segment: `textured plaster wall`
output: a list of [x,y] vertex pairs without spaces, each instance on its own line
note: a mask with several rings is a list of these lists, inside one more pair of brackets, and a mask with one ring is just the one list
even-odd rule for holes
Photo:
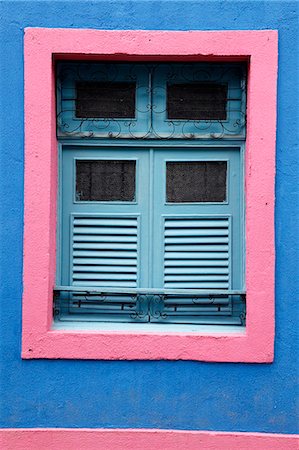
[[[0,342],[1,348],[0,403],[1,427],[144,427],[296,433],[296,380],[298,361],[295,356],[298,346],[296,305],[298,258],[297,228],[298,218],[298,112],[294,98],[298,94],[295,56],[298,51],[298,37],[295,30],[298,17],[298,3],[285,1],[238,1],[36,1],[3,1],[1,5],[1,75],[0,80],[1,166],[0,181],[1,201],[0,226],[1,251],[0,258]],[[113,362],[93,361],[24,361],[20,360],[22,272],[23,208],[23,28],[36,26],[117,29],[220,30],[227,29],[279,29],[278,127],[277,132],[276,226],[276,325],[275,360],[273,364],[219,364],[213,363],[150,361]]]

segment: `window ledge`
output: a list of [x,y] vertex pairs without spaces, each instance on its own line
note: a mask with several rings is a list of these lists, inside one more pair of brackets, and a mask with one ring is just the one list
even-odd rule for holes
[[107,331],[114,332],[126,332],[133,334],[144,333],[148,333],[152,334],[161,333],[166,335],[170,333],[195,333],[199,335],[204,334],[212,335],[215,334],[226,335],[235,334],[246,335],[246,328],[241,326],[221,325],[199,325],[173,324],[169,325],[157,324],[149,324],[115,323],[84,322],[80,321],[76,322],[75,319],[70,322],[64,322],[54,321],[51,330],[54,331],[86,331],[107,332]]

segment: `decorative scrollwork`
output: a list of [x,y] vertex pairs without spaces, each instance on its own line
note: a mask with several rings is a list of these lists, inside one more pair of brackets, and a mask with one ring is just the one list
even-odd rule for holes
[[134,311],[130,314],[131,319],[135,320],[140,319],[138,320],[143,319],[148,316],[148,300],[146,295],[137,295],[139,296],[132,297],[135,301],[135,307]]
[[[58,66],[57,82],[58,99],[57,130],[58,136],[73,138],[98,138],[111,139],[124,138],[141,140],[152,139],[168,140],[173,139],[205,139],[244,138],[246,122],[246,92],[245,71],[243,66],[238,64],[206,64],[192,63],[178,64],[174,63],[148,64],[93,63],[63,63]],[[100,82],[112,83],[122,81],[136,82],[136,94],[135,117],[129,119],[115,118],[83,118],[75,116],[76,106],[76,85],[77,81]],[[199,83],[218,83],[228,86],[226,102],[227,119],[169,119],[166,104],[168,84]]]
[[150,304],[149,311],[152,318],[159,319],[165,319],[167,318],[167,314],[165,310],[165,305],[164,300],[165,296],[163,295],[153,295],[150,299]]
[[244,326],[246,321],[246,313],[245,311],[243,312],[239,315],[240,321],[242,326]]
[[83,314],[87,313],[100,321],[122,321],[122,317],[127,315],[132,321],[141,322],[152,322],[177,323],[177,318],[181,317],[184,322],[187,318],[187,323],[205,323],[206,317],[211,321],[218,313],[232,319],[226,322],[244,326],[246,317],[245,301],[246,299],[244,294],[234,293],[216,293],[210,294],[204,293],[196,295],[188,294],[188,290],[184,290],[181,294],[161,292],[155,293],[131,293],[124,290],[120,293],[111,291],[107,292],[95,289],[91,292],[73,289],[74,290],[54,290],[54,308],[53,312],[54,316],[57,320],[62,320],[63,314]]
[[246,296],[244,295],[240,295],[241,301],[241,302],[243,306],[242,310],[239,316],[241,322],[241,326],[242,325],[244,326],[246,322]]

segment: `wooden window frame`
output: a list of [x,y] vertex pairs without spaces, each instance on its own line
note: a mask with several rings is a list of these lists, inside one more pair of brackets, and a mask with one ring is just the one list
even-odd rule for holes
[[[25,196],[24,273],[22,353],[22,358],[115,359],[177,359],[228,362],[272,362],[274,354],[274,196],[276,112],[277,44],[277,32],[272,30],[260,31],[212,31],[173,32],[153,31],[117,31],[31,28],[25,30]],[[198,332],[187,333],[171,332],[131,332],[90,330],[53,330],[52,325],[53,289],[55,284],[56,258],[57,178],[57,153],[54,63],[56,58],[62,59],[126,61],[144,61],[152,59],[164,61],[249,61],[247,108],[247,136],[245,162],[246,238],[247,325],[245,330],[228,333],[225,329],[215,332],[208,329]]]

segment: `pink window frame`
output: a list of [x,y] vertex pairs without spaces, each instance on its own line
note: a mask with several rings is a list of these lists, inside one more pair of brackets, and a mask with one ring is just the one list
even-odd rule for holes
[[[134,359],[175,359],[227,362],[272,362],[274,354],[274,199],[276,112],[277,52],[277,31],[192,31],[188,32],[156,31],[112,31],[81,29],[54,29],[30,28],[25,31],[25,188],[23,296],[22,358]],[[56,265],[57,174],[58,170],[55,103],[55,80],[53,66],[55,58],[63,59],[136,60],[203,61],[220,60],[224,61],[247,60],[249,64],[247,100],[247,133],[245,162],[247,323],[245,332],[228,333],[223,326],[223,332],[180,333],[176,332],[147,332],[52,330],[52,307]]]

